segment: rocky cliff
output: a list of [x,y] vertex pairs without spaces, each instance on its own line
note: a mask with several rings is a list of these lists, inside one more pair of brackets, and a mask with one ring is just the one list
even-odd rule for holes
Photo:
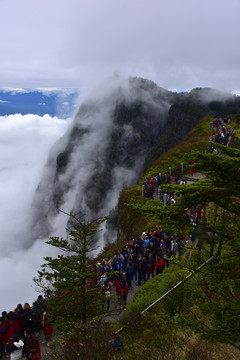
[[[60,208],[68,212],[72,211],[84,215],[88,218],[95,218],[106,215],[116,207],[119,194],[123,187],[136,183],[143,170],[162,152],[173,146],[189,132],[206,112],[216,110],[211,104],[218,102],[219,93],[207,89],[199,89],[190,93],[176,94],[159,87],[153,82],[138,78],[123,79],[115,78],[94,91],[83,103],[64,137],[56,144],[51,153],[42,179],[37,190],[33,205],[32,233],[35,238],[49,235],[53,224],[56,220],[57,209]],[[116,235],[103,229],[99,247],[103,245],[104,239],[115,240]],[[224,101],[236,101],[228,94],[224,96]]]

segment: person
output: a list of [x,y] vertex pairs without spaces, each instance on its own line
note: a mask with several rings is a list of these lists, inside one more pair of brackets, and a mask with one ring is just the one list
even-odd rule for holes
[[100,288],[101,290],[104,284],[107,279],[107,274],[106,276],[105,270],[101,276],[99,284],[100,286]]
[[162,254],[164,262],[164,266],[168,268],[169,267],[169,263],[168,258],[170,253],[169,249],[165,246],[163,246],[162,250]]
[[126,272],[126,278],[128,285],[130,291],[132,287],[133,273],[133,266],[131,261],[129,261],[127,265]]
[[32,314],[30,306],[28,303],[25,303],[23,307],[24,311],[23,313],[16,314],[17,318],[21,318],[22,320],[23,331],[25,331],[27,329],[32,329]]
[[120,302],[121,300],[121,278],[120,274],[116,274],[115,277],[115,282],[116,294],[117,302]]
[[24,345],[24,343],[20,338],[18,334],[15,334],[12,341],[7,342],[6,347],[7,352],[10,354],[10,359],[13,360],[18,360],[22,358],[22,354]]
[[126,271],[127,266],[128,262],[128,252],[126,247],[124,247],[121,254],[122,254],[123,258],[122,265],[122,272],[125,273]]
[[3,353],[4,353],[6,345],[5,335],[3,333],[4,329],[5,331],[6,324],[5,317],[7,314],[7,312],[5,311],[2,312],[2,317],[0,317],[0,356],[2,352]]
[[33,336],[30,329],[25,329],[24,334],[24,340],[23,355],[23,359],[32,360],[40,360],[41,358],[41,354],[40,345],[36,337]]
[[35,335],[36,336],[38,336],[41,329],[41,325],[42,317],[41,308],[40,310],[37,301],[34,301],[31,310],[32,331]]
[[147,263],[145,259],[144,259],[142,254],[140,254],[138,268],[138,272],[139,276],[137,286],[141,285],[142,278],[143,279],[145,284],[146,280],[147,268]]
[[112,344],[112,348],[113,352],[118,352],[123,350],[123,345],[118,335],[117,337],[115,334],[113,334],[113,338],[110,341],[111,346]]
[[175,239],[174,237],[171,241],[171,250],[172,254],[178,256],[178,244]]
[[105,301],[107,304],[107,311],[109,311],[110,307],[111,288],[111,282],[107,280],[106,280],[101,290],[104,296],[103,308],[104,310]]
[[192,175],[193,177],[194,171],[194,166],[195,162],[193,161],[191,162],[192,166],[189,171],[190,175]]
[[152,275],[152,279],[154,277],[155,267],[155,262],[153,256],[152,252],[151,254],[150,252],[149,257],[147,264],[147,270],[148,280],[150,279],[150,275]]
[[128,293],[128,285],[124,279],[122,279],[120,284],[121,288],[121,309],[126,310],[126,306]]
[[3,337],[3,341],[5,344],[10,340],[8,339],[13,338],[15,331],[15,326],[13,318],[13,312],[10,312],[4,316],[5,326],[3,331],[2,332]]
[[161,186],[161,180],[162,182],[161,175],[159,172],[156,177],[157,179],[157,186]]
[[114,271],[116,271],[120,272],[122,267],[122,260],[120,254],[120,253],[121,252],[117,251],[116,250],[115,255],[113,259],[113,267]]
[[18,304],[15,310],[14,309],[15,326],[15,330],[18,335],[22,340],[24,336],[23,326],[23,322],[22,318],[17,315],[21,315],[20,316],[24,313],[24,310],[22,306],[22,304]]
[[44,299],[42,295],[39,295],[36,301],[38,309],[40,310],[41,314],[41,319],[39,320],[42,320],[42,318],[44,311],[48,310],[48,304],[45,298]]
[[137,279],[138,263],[138,255],[135,253],[134,252],[131,256],[131,258],[133,269],[133,277],[136,283]]
[[50,315],[46,310],[43,314],[43,316],[42,320],[44,333],[47,345],[51,341],[53,333],[53,326]]
[[162,256],[158,255],[156,260],[155,263],[156,271],[156,275],[160,274],[161,273],[162,273],[164,266],[164,260],[160,257]]

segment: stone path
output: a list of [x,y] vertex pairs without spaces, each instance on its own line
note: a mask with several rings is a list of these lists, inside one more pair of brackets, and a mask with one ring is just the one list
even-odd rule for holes
[[183,176],[183,179],[187,180],[187,185],[191,185],[195,183],[195,182],[204,178],[205,177],[206,177],[203,173],[197,172],[191,175],[190,174],[186,175]]

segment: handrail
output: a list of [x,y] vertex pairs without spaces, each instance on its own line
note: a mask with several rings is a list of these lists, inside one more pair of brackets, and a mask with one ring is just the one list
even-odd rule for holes
[[[214,258],[215,258],[215,255],[214,255],[211,257],[196,269],[173,287],[164,294],[153,303],[146,308],[141,312],[141,316],[142,315],[147,311],[149,310],[157,304],[164,299],[174,291],[180,286],[188,280],[204,267]],[[119,334],[125,327],[125,325],[115,332],[115,335]]]

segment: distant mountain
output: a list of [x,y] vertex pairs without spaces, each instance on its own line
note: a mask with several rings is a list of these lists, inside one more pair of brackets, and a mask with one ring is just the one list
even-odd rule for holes
[[0,116],[8,115],[12,114],[21,113],[22,115],[29,114],[36,114],[40,116],[47,114],[58,117],[63,118],[71,117],[75,111],[75,104],[79,94],[77,89],[53,89],[47,88],[45,89],[0,89]]

